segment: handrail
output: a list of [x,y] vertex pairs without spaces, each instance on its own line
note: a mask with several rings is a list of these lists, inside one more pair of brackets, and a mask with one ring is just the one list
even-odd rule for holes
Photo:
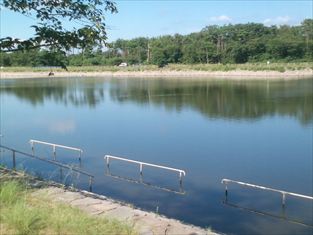
[[234,183],[245,186],[249,187],[256,188],[269,191],[281,193],[282,195],[282,204],[285,205],[285,199],[286,195],[289,195],[302,198],[313,200],[313,197],[311,196],[304,195],[296,193],[289,192],[281,190],[279,190],[262,186],[246,183],[238,181],[227,179],[222,179],[221,183],[225,184],[226,190],[226,194],[227,192],[227,184],[230,183]]
[[13,155],[13,168],[15,168],[15,159],[16,153],[18,153],[28,157],[32,158],[52,164],[77,172],[88,176],[89,178],[89,187],[91,187],[92,181],[92,180],[94,177],[94,176],[80,169],[67,165],[51,160],[40,157],[27,153],[2,145],[0,145],[0,148],[6,149],[7,150],[12,151]]
[[31,145],[32,150],[34,150],[34,143],[42,144],[52,146],[53,148],[53,153],[56,154],[56,147],[72,150],[80,152],[79,153],[79,159],[81,159],[81,155],[83,152],[83,150],[79,148],[72,147],[58,144],[50,143],[42,141],[36,140],[31,139],[29,142]]
[[182,179],[182,175],[185,176],[186,174],[186,172],[184,170],[168,167],[154,164],[142,162],[124,158],[109,155],[105,155],[104,158],[106,161],[107,165],[109,165],[109,161],[111,158],[114,159],[128,162],[135,163],[140,165],[140,174],[142,174],[143,167],[144,165],[159,168],[174,171],[179,172],[179,177],[181,181]]

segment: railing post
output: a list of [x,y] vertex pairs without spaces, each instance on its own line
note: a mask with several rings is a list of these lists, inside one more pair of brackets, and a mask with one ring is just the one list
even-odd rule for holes
[[106,162],[108,168],[109,166],[109,156],[106,156]]
[[286,195],[285,193],[282,193],[282,206],[285,207]]
[[142,175],[143,166],[140,162],[140,175]]
[[89,176],[89,191],[92,192],[92,178],[93,177]]
[[63,179],[63,171],[61,166],[60,168],[60,179],[61,183]]
[[179,172],[179,179],[181,185],[182,183],[182,172]]
[[82,151],[80,149],[79,154],[79,160],[81,160]]
[[33,141],[29,142],[31,143],[31,147],[33,155],[34,155],[34,142]]
[[52,145],[53,149],[54,160],[56,160],[56,146],[54,145]]
[[15,171],[16,167],[16,160],[15,155],[16,153],[13,149],[12,153],[13,161],[13,168]]

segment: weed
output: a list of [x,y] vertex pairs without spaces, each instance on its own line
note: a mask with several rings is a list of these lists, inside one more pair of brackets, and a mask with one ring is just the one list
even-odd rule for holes
[[0,184],[0,208],[1,212],[0,217],[0,230],[1,234],[18,234],[22,235],[35,234],[78,234],[76,235],[91,234],[99,235],[102,234],[127,234],[131,235],[137,233],[128,225],[115,220],[106,218],[92,217],[77,209],[64,204],[60,204],[52,201],[43,195],[34,195],[26,188],[25,183],[12,180],[8,180]]

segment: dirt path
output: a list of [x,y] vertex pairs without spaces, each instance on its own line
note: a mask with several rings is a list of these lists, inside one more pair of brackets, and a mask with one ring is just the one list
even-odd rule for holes
[[55,72],[53,76],[48,76],[48,72],[0,72],[0,79],[12,79],[35,78],[42,78],[65,77],[92,77],[115,78],[178,78],[182,79],[187,78],[216,78],[236,80],[256,80],[279,79],[298,79],[312,77],[313,75],[313,70],[308,69],[306,70],[292,70],[283,72],[273,71],[248,71],[244,70],[222,71],[171,71],[167,70],[155,71],[120,71],[112,72],[108,71],[98,72]]

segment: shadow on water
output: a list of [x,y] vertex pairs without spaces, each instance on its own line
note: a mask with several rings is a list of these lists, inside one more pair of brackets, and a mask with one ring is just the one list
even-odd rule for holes
[[111,173],[110,168],[109,166],[106,166],[105,175],[112,178],[125,181],[131,183],[140,184],[150,188],[161,190],[167,192],[183,195],[187,194],[183,188],[183,185],[182,180],[179,184],[179,191],[170,188],[164,187],[157,185],[152,184],[154,183],[146,182],[144,180],[144,174],[140,174],[140,178],[139,180],[122,176],[114,174]]

